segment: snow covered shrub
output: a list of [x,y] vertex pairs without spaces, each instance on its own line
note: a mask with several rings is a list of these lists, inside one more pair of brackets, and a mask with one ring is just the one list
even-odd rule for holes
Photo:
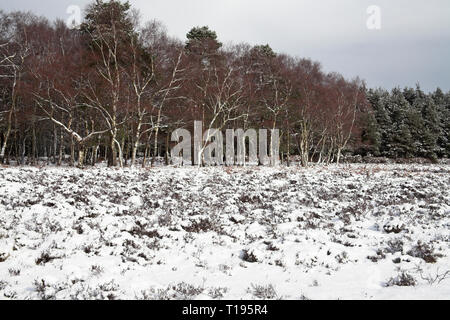
[[97,265],[92,265],[90,269],[91,273],[95,276],[97,276],[104,272],[104,270],[101,266]]
[[[160,242],[160,238],[152,238],[152,240],[151,241],[146,243],[147,248],[151,250],[156,251],[160,250],[162,247],[161,243]],[[142,254],[138,255],[141,256],[141,255]],[[148,260],[147,258],[146,260]]]
[[162,226],[163,227],[168,227],[172,226],[173,222],[172,216],[170,211],[169,213],[163,214],[158,216],[158,225]]
[[[193,285],[183,282],[169,285],[167,288],[161,289],[149,288],[151,289],[141,291],[135,298],[141,300],[193,300],[205,290],[203,287]],[[227,291],[225,288],[224,288],[220,288],[222,293]],[[221,290],[225,289],[225,291]]]
[[142,247],[134,241],[130,239],[125,239],[122,245],[125,249],[125,251],[133,251],[132,249],[138,250]]
[[393,221],[391,221],[387,223],[383,226],[384,231],[387,233],[393,233],[397,234],[405,230],[405,227],[403,223],[397,220]]
[[416,279],[405,271],[400,270],[397,276],[393,277],[392,277],[385,283],[386,287],[399,286],[416,286],[417,282]]
[[16,268],[9,268],[8,271],[11,277],[12,276],[19,276],[21,272],[21,270]]
[[348,253],[345,251],[343,251],[343,252],[335,256],[335,258],[339,264],[343,264],[348,263],[349,259],[348,258]]
[[224,273],[226,274],[230,274],[230,270],[233,268],[225,264],[220,264],[219,266],[219,270]]
[[262,300],[269,300],[282,299],[278,295],[275,289],[272,284],[270,284],[265,286],[263,285],[259,285],[251,284],[251,287],[247,289],[247,292],[252,294],[255,297]]
[[77,233],[78,234],[80,235],[83,234],[84,231],[82,227],[81,223],[77,222],[75,223],[74,223],[72,227]]
[[39,280],[35,280],[33,283],[34,288],[41,300],[48,300],[52,298],[54,296],[48,295],[46,294],[47,288],[48,286],[43,279]]
[[93,251],[94,247],[92,244],[89,244],[82,247],[83,248],[83,252],[87,254],[89,254]]
[[398,257],[394,259],[391,261],[395,264],[397,264],[401,263],[401,259],[402,258]]
[[379,249],[376,251],[376,255],[372,256],[368,256],[367,259],[371,260],[373,262],[379,262],[377,261],[382,260],[386,258],[386,256],[383,251],[384,250]]
[[429,263],[433,263],[437,262],[437,258],[441,256],[439,254],[434,253],[434,248],[432,244],[427,244],[423,243],[419,240],[416,245],[410,250],[406,253],[410,256],[423,259],[425,262]]
[[243,260],[250,263],[254,263],[259,261],[262,259],[261,254],[258,250],[254,249],[244,249],[242,252],[241,256],[242,260]]
[[[286,266],[286,264],[284,260],[280,259],[276,259],[274,262],[275,265],[279,267],[285,268]],[[270,262],[269,264],[271,264]]]
[[352,221],[352,219],[359,221],[361,215],[368,211],[369,204],[363,199],[361,199],[359,195],[353,195],[352,203],[350,204],[345,208],[343,210],[341,214],[341,218],[346,224],[350,224]]
[[254,195],[244,194],[239,197],[239,201],[244,204],[251,204],[255,205],[258,204],[262,204],[263,201],[262,201],[260,196],[258,195]]
[[138,221],[137,221],[135,226],[129,231],[130,234],[134,236],[144,237],[153,238],[157,238],[161,239],[162,237],[158,232],[157,230],[151,230],[147,229],[149,228],[147,224],[142,224]]
[[214,231],[215,230],[215,226],[212,221],[208,218],[199,218],[201,219],[192,220],[189,226],[183,226],[183,229],[188,232],[197,233],[203,232]]
[[43,251],[37,259],[36,257],[35,263],[38,265],[43,265],[53,260],[59,258],[55,256],[53,256],[48,252],[50,251]]
[[387,253],[389,253],[393,254],[397,252],[403,253],[403,246],[404,244],[402,240],[398,239],[392,239],[394,240],[389,240],[387,243],[388,246],[386,247],[384,251]]
[[171,294],[170,298],[172,299],[183,300],[191,300],[202,293],[204,290],[204,288],[199,286],[194,286],[194,285],[183,282],[170,286],[169,287]]
[[166,289],[159,289],[157,290],[153,288],[149,288],[151,289],[141,291],[140,294],[136,294],[135,297],[136,300],[169,300]]
[[0,280],[0,291],[5,289],[7,287],[8,283],[6,281],[2,280]]
[[278,251],[280,250],[280,246],[271,241],[264,244],[268,245],[267,246],[267,250],[270,251]]
[[304,216],[297,217],[297,221],[301,224],[298,226],[302,229],[306,230],[311,229],[316,229],[320,227],[321,222],[323,218],[321,215],[315,212],[309,212],[302,215]]
[[350,225],[352,221],[352,215],[347,213],[342,212],[342,213],[339,214],[339,218],[343,221],[345,225]]
[[38,280],[37,278],[33,283],[33,286],[38,295],[39,298],[43,300],[52,300],[56,299],[56,294],[61,291],[67,289],[67,284],[61,283],[50,284],[43,279]]
[[0,253],[0,263],[6,261],[10,255],[6,253]]
[[228,288],[222,287],[213,287],[215,288],[210,288],[208,291],[208,295],[213,299],[222,299],[227,292],[228,292]]
[[82,281],[78,281],[72,286],[72,290],[70,296],[71,299],[76,300],[114,300],[118,299],[119,285],[114,282],[114,280],[109,281],[92,287]]

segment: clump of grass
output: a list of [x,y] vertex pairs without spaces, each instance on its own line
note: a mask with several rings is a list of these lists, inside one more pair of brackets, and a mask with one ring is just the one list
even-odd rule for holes
[[247,292],[252,294],[255,297],[262,300],[269,300],[282,299],[280,298],[272,284],[266,285],[259,285],[251,284],[251,287],[247,289]]
[[399,270],[398,276],[392,277],[385,283],[386,287],[399,286],[404,286],[402,287],[409,286],[416,286],[417,282],[415,278],[411,275],[405,271],[401,270]]

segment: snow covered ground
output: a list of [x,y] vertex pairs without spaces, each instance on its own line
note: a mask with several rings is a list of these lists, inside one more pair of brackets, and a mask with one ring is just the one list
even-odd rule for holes
[[324,166],[306,169],[257,167],[239,168],[189,168],[121,169],[93,168],[87,169],[15,167],[0,168],[0,299],[293,299],[450,299],[450,165],[358,165]]

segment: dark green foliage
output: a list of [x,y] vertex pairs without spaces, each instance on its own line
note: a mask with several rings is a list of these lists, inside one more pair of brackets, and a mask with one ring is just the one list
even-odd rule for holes
[[390,92],[380,89],[368,91],[367,96],[373,110],[373,115],[368,115],[363,132],[362,140],[369,143],[373,154],[394,158],[399,157],[409,158],[414,157],[424,157],[434,160],[440,157],[450,157],[449,139],[450,127],[449,118],[450,92],[446,95],[439,88],[433,94],[425,94],[418,85],[416,89],[406,88],[402,91],[396,87]]
[[375,114],[372,112],[367,114],[363,121],[364,124],[362,134],[362,142],[367,144],[364,149],[364,155],[367,155],[369,153],[377,157],[380,153],[380,149],[382,140],[381,134],[379,130],[379,125],[376,118],[375,119]]
[[117,45],[119,46],[119,52],[124,52],[119,59],[124,61],[129,52],[128,43],[136,40],[138,36],[136,30],[131,11],[131,7],[128,1],[123,3],[116,0],[105,2],[101,0],[97,0],[96,2],[88,6],[86,10],[86,14],[83,22],[80,27],[82,34],[87,35],[89,45],[96,51],[104,51]]
[[191,53],[200,55],[211,54],[216,53],[218,49],[222,47],[222,43],[217,40],[217,35],[215,31],[210,30],[206,25],[202,27],[195,27],[190,30],[187,34],[186,50]]
[[215,31],[210,30],[208,26],[204,26],[202,27],[195,27],[190,30],[187,35],[187,39],[190,41],[194,40],[198,40],[201,41],[207,39],[217,40],[217,35]]
[[445,95],[439,87],[431,96],[435,106],[435,111],[438,116],[438,121],[439,133],[437,139],[437,155],[440,157],[444,155],[450,156],[450,96],[450,92]]
[[88,6],[85,17],[85,22],[80,26],[81,31],[93,34],[97,31],[104,31],[113,27],[113,26],[129,34],[132,34],[134,28],[132,20],[129,14],[129,11],[131,7],[128,1],[124,3],[114,0],[107,2],[101,0],[97,0],[96,2]]
[[276,56],[276,54],[271,47],[267,44],[265,45],[257,45],[252,48],[252,53],[258,55],[266,57],[272,58]]

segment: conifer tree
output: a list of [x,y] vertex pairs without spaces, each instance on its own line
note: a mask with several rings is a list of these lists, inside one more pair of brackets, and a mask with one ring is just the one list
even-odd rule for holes
[[392,127],[392,135],[388,141],[387,146],[388,147],[387,154],[393,157],[410,157],[415,154],[416,148],[410,129],[409,108],[409,104],[402,93],[398,88],[394,88],[391,93],[387,108],[391,113]]

